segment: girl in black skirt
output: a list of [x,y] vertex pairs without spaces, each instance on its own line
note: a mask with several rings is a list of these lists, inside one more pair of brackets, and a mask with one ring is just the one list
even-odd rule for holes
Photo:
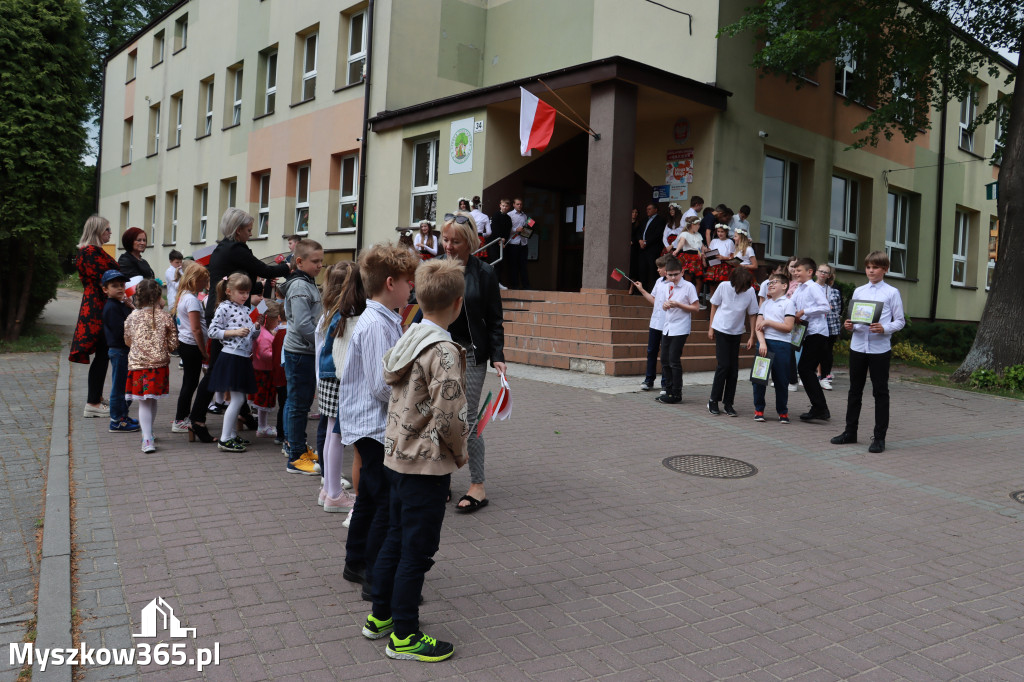
[[256,393],[257,385],[251,359],[252,347],[260,331],[260,325],[251,321],[249,308],[245,304],[251,290],[251,282],[247,274],[235,273],[220,281],[217,286],[217,308],[209,327],[209,336],[222,342],[222,350],[211,370],[208,387],[210,391],[230,391],[231,399],[225,413],[218,449],[229,452],[244,452],[248,443],[237,436],[237,420],[248,393]]

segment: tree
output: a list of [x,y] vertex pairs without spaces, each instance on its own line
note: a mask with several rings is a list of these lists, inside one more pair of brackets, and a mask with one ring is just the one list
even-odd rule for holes
[[[752,65],[766,73],[780,75],[800,86],[799,73],[810,73],[821,64],[835,60],[838,68],[856,60],[856,78],[850,83],[847,100],[872,104],[863,122],[853,130],[862,136],[855,146],[874,145],[899,133],[908,142],[930,127],[930,111],[970,96],[971,80],[985,69],[993,78],[999,75],[997,56],[991,50],[1003,49],[1020,53],[1024,47],[1024,17],[1019,0],[987,0],[983,3],[948,0],[767,0],[761,5],[747,8],[742,19],[722,29],[721,34],[732,36],[748,32],[758,45]],[[953,378],[964,381],[976,368],[999,369],[1024,362],[1024,91],[1024,60],[1003,81],[1014,88],[1009,102],[1004,102],[1004,144],[999,177],[998,213],[1000,228],[998,263],[974,345]],[[974,125],[990,121],[1000,113],[995,101],[979,114]]]
[[72,251],[78,231],[78,200],[83,189],[79,161],[85,146],[84,122],[88,97],[81,65],[88,61],[84,19],[79,0],[4,0],[0,5],[0,46],[5,56],[0,79],[0,179],[0,249],[5,260],[0,275],[0,335],[6,340],[16,339],[27,322],[35,318],[55,292],[61,269],[58,261]]

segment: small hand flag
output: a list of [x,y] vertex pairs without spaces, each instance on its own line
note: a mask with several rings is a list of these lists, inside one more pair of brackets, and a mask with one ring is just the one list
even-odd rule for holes
[[143,275],[136,275],[127,281],[125,285],[125,296],[132,296],[136,293],[136,289],[139,284],[143,279]]
[[261,300],[258,305],[250,310],[250,318],[253,323],[257,323],[259,319],[260,315],[266,314],[267,309],[267,305],[265,300]]
[[211,256],[217,245],[216,244],[212,244],[195,251],[193,254],[193,260],[198,263],[205,266],[209,266]]

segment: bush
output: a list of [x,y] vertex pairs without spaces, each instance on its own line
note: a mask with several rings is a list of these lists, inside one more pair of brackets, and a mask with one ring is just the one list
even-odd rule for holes
[[970,380],[971,387],[985,389],[998,387],[1000,382],[998,376],[994,371],[986,369],[975,370],[971,375]]
[[908,321],[906,327],[893,335],[892,341],[894,345],[905,341],[921,345],[924,349],[944,362],[962,362],[972,347],[977,330],[977,323]]
[[939,358],[919,344],[912,344],[906,341],[902,341],[892,346],[893,357],[906,362],[914,363],[930,367],[938,365],[940,362]]
[[1006,368],[1003,374],[1002,381],[1003,386],[1008,389],[1019,392],[1024,392],[1024,364],[1019,364]]

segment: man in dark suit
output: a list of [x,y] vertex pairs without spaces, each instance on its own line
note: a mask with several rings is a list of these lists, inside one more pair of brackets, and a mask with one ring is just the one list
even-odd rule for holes
[[[501,282],[502,268],[505,259],[508,255],[507,246],[507,242],[510,237],[512,226],[511,218],[507,215],[511,207],[511,202],[507,199],[500,199],[499,212],[491,216],[491,222],[492,238],[500,238],[504,240],[505,244],[505,257],[501,261],[494,265],[495,273],[498,280],[500,288],[505,288]],[[498,257],[499,249],[493,248],[488,251],[492,261]]]
[[666,222],[664,218],[659,215],[657,206],[652,202],[647,204],[646,209],[647,218],[643,220],[638,241],[640,248],[640,280],[649,292],[657,278],[657,272],[655,262],[663,250],[663,238]]

